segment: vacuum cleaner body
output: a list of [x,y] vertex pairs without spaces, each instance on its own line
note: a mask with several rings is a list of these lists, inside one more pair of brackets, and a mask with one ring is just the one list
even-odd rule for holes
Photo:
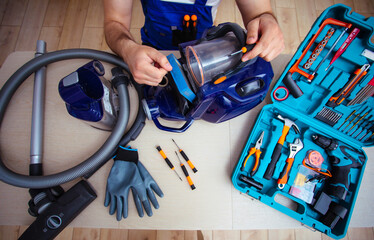
[[[273,77],[273,73],[270,63],[258,57],[245,63],[241,62],[242,53],[236,54],[237,50],[245,45],[246,34],[238,25],[231,23],[225,23],[207,30],[202,39],[192,42],[185,43],[180,45],[181,58],[177,59],[172,53],[167,58],[174,69],[165,76],[160,86],[146,86],[144,95],[143,106],[148,118],[153,120],[158,129],[174,132],[184,132],[195,120],[202,119],[214,123],[219,123],[233,118],[251,109],[257,105],[265,98],[271,81]],[[172,121],[186,121],[181,128],[168,127],[160,123],[159,118]]]
[[72,116],[86,122],[93,127],[104,130],[111,130],[116,123],[118,108],[118,96],[111,86],[110,82],[102,76],[106,73],[103,66],[98,60],[93,60],[60,80],[58,88],[61,98],[64,100],[68,113]]

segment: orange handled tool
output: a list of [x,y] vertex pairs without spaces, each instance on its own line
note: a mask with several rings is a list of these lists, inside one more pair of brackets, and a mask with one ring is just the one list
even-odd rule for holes
[[179,175],[175,170],[175,168],[168,158],[167,157],[165,153],[163,151],[160,146],[157,146],[156,148],[159,152],[160,154],[164,159],[170,168],[171,169],[175,172],[179,179],[182,181],[181,177]]
[[244,171],[247,161],[251,155],[255,154],[255,163],[250,173],[251,177],[252,176],[256,173],[258,169],[261,152],[260,148],[261,148],[263,142],[264,132],[263,130],[260,136],[256,142],[255,146],[251,148],[246,158],[243,163],[241,170]]
[[184,26],[187,30],[190,26],[190,16],[189,15],[185,15],[183,18],[183,28]]
[[190,26],[191,30],[192,39],[196,39],[197,31],[197,20],[198,20],[196,15],[191,15],[190,22],[191,22]]
[[339,105],[349,96],[361,79],[361,78],[367,74],[367,70],[370,68],[370,64],[365,64],[359,69],[357,69],[351,79],[347,82],[345,86],[337,92],[331,97],[330,98],[326,105],[330,107],[335,107]]
[[277,182],[278,184],[278,188],[283,189],[288,180],[289,176],[289,173],[295,158],[295,155],[303,148],[303,144],[300,138],[296,138],[292,144],[290,143],[289,145],[290,149],[290,153],[286,161],[286,164]]
[[192,15],[191,18],[193,28],[196,28],[197,26],[197,16],[196,15]]
[[[241,53],[245,54],[246,52],[250,51],[254,48],[255,44],[248,44],[250,45],[246,45],[243,47],[238,51],[232,53],[226,56],[229,57],[230,57],[237,54]],[[231,71],[228,74],[220,77],[214,81],[214,85],[219,84],[226,80],[227,78],[232,76],[232,74],[236,71]]]
[[318,36],[326,25],[331,25],[342,26],[346,28],[350,28],[352,25],[353,24],[343,22],[332,18],[326,18],[328,19],[324,20],[319,29],[315,34],[313,38],[311,39],[306,47],[302,53],[302,55],[300,57],[290,69],[289,71],[292,75],[295,71],[296,72],[307,78],[307,79],[311,81],[314,77],[315,76],[304,71],[299,68],[300,63],[309,50],[312,45],[315,41]]
[[190,167],[193,171],[195,174],[197,171],[197,170],[190,160],[189,159],[185,153],[177,144],[174,140],[173,138],[172,140],[175,144],[179,150],[179,151]]
[[193,191],[196,188],[193,182],[192,181],[191,177],[190,177],[186,168],[180,159],[177,152],[175,152],[180,163],[180,165],[184,173],[191,188]]
[[291,120],[287,118],[283,118],[282,116],[278,114],[277,118],[283,121],[284,125],[282,130],[282,134],[279,139],[273,151],[271,158],[271,160],[265,172],[263,177],[268,180],[270,180],[273,176],[276,165],[281,155],[283,145],[291,127],[293,127],[296,133],[300,133],[300,131],[295,123]]
[[247,45],[243,47],[238,51],[232,53],[228,56],[232,56],[240,53],[244,53],[243,54],[253,49],[255,45],[253,44],[249,44],[251,45]]

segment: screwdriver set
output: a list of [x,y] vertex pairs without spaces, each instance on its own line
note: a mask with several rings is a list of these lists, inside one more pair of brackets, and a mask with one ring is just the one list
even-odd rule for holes
[[264,107],[258,116],[256,122],[244,147],[232,175],[232,182],[236,189],[301,222],[302,224],[336,239],[343,238],[346,234],[356,201],[367,160],[363,147],[371,147],[374,143],[374,66],[374,44],[371,40],[374,32],[374,17],[367,18],[352,11],[350,7],[341,4],[337,4],[325,10],[318,18],[279,78],[271,94],[273,103]]

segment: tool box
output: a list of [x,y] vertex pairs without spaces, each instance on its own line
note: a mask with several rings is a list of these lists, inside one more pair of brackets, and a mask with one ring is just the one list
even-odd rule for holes
[[303,224],[337,239],[344,237],[347,231],[366,165],[367,156],[361,147],[373,146],[374,140],[373,134],[374,96],[374,66],[374,45],[371,41],[374,31],[374,17],[367,18],[352,11],[350,7],[338,3],[325,10],[318,18],[281,75],[272,92],[273,103],[264,107],[260,113],[240,156],[232,175],[232,181],[236,189],[290,216]]

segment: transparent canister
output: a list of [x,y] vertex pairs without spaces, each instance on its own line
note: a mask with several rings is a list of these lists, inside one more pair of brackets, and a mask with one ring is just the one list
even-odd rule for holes
[[241,49],[240,43],[233,33],[229,33],[225,35],[225,36],[208,41],[204,41],[196,45],[186,47],[186,55],[188,68],[196,83],[201,86],[210,81],[215,77],[220,74],[224,73],[228,70],[236,66],[241,59],[242,54],[237,54],[231,55],[232,53],[237,51]]

